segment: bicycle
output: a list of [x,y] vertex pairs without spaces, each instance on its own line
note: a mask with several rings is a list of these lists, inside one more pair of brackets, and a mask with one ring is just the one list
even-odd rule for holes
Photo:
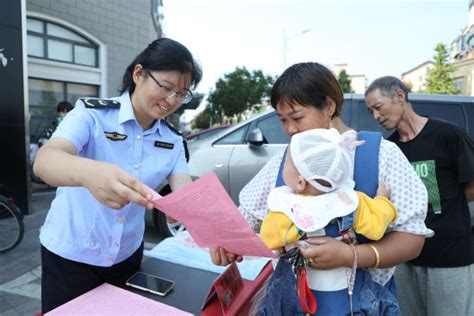
[[[13,198],[8,198],[0,193],[0,253],[4,253],[14,248],[19,245],[23,238],[24,234],[23,214],[15,204]],[[0,190],[2,190],[4,186],[3,184],[0,184]]]

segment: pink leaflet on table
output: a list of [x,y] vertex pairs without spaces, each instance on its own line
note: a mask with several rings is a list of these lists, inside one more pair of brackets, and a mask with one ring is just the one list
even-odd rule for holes
[[131,292],[106,283],[105,283],[92,290],[68,302],[45,314],[45,316],[62,315],[159,315],[182,316],[187,316],[191,314],[168,305],[152,300]]

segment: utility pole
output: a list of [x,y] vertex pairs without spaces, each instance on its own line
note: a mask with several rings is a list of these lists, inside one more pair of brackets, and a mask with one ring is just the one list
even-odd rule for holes
[[290,40],[302,35],[311,31],[311,29],[306,29],[298,33],[294,34],[290,36],[286,36],[286,29],[284,29],[283,34],[283,67],[285,71],[287,64],[287,42]]

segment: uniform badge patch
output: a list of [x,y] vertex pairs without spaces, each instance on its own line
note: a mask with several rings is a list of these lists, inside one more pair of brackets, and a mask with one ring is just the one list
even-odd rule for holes
[[80,100],[85,104],[86,109],[87,108],[95,108],[99,109],[108,108],[119,108],[121,103],[115,100],[106,99],[102,99],[84,98]]
[[127,137],[127,135],[116,133],[118,132],[104,132],[105,136],[109,139],[113,140],[114,141],[121,141],[126,139]]
[[174,144],[170,143],[163,142],[159,141],[155,141],[154,146],[156,147],[168,149],[172,149],[174,148]]

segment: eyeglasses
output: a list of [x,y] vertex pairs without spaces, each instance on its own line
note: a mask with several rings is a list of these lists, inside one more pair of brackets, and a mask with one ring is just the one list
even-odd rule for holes
[[165,99],[168,99],[175,98],[178,103],[183,104],[189,103],[192,99],[193,96],[191,91],[187,90],[185,94],[177,92],[165,86],[161,85],[158,81],[148,70],[144,70],[153,80],[160,88],[161,93]]

